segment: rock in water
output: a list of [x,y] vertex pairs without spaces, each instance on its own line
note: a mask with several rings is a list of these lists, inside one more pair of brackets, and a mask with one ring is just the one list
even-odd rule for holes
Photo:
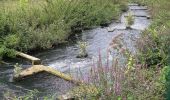
[[88,57],[88,54],[86,53],[84,54],[80,54],[75,57],[77,58],[84,58]]

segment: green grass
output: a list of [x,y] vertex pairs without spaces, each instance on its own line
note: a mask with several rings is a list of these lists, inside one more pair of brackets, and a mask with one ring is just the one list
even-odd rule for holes
[[[164,78],[164,81],[162,81],[164,85],[161,87],[158,88],[164,88],[167,90],[168,90],[170,86],[169,83],[169,78],[168,78],[170,73],[167,71],[169,71],[170,67],[169,58],[170,60],[170,9],[170,4],[169,0],[131,0],[132,2],[136,2],[145,5],[147,5],[150,10],[149,11],[152,16],[152,23],[150,27],[150,28],[143,32],[143,35],[139,43],[139,48],[141,52],[141,56],[139,57],[141,62],[142,63],[146,65],[149,69],[151,68],[153,69],[148,71],[156,70],[160,71],[161,70],[166,70],[167,72],[166,72],[161,75],[156,76],[159,78],[160,77]],[[170,97],[168,97],[169,91],[164,91],[162,97],[165,99],[169,100]],[[163,95],[167,94],[167,96],[166,97]],[[159,91],[154,91],[157,92]]]
[[34,0],[30,0],[26,3],[25,0],[17,0],[11,1],[13,0],[3,1],[5,0],[1,1],[0,0],[0,5],[2,5],[0,8],[0,35],[1,33],[0,40],[0,52],[1,56],[6,53],[7,48],[9,52],[12,49],[21,51],[25,51],[37,49],[46,49],[50,48],[54,45],[65,42],[71,34],[73,34],[74,30],[78,28],[80,29],[89,28],[93,26],[97,26],[101,24],[108,23],[113,19],[117,19],[121,12],[121,9],[125,8],[124,2],[115,0],[107,0],[103,1],[95,0],[72,0],[68,1],[64,0],[39,0],[41,1]]

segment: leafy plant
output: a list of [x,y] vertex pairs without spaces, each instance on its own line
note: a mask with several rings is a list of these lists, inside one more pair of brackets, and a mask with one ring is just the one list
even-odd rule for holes
[[[167,87],[169,90],[169,85],[166,84],[169,84],[169,79],[165,78],[169,72],[169,67],[166,66],[169,66],[170,48],[169,49],[170,41],[169,43],[170,37],[170,29],[169,31],[170,25],[170,20],[169,22],[170,16],[170,11],[169,13],[170,4],[168,0],[146,0],[131,0],[134,2],[143,3],[141,4],[147,5],[150,9],[150,13],[152,16],[152,22],[153,22],[149,29],[143,32],[143,35],[139,41],[138,45],[141,53],[140,60],[140,62],[146,65],[147,65],[147,67],[155,69],[159,68],[159,71],[161,71],[161,75],[162,73],[160,80],[163,83],[157,84],[158,88],[160,85],[166,85],[166,89]],[[163,93],[167,92],[166,94],[170,93],[168,92],[170,91],[162,91]],[[161,88],[160,89],[161,91]],[[169,100],[169,97],[168,98]]]
[[28,6],[28,0],[20,0],[20,6],[22,9],[26,9],[24,8]]
[[14,77],[19,77],[20,72],[21,74],[22,68],[17,62],[15,66],[14,64]]
[[28,93],[26,95],[22,96],[15,96],[17,95],[9,91],[5,92],[4,95],[5,100],[29,100],[38,99],[37,96],[37,95],[39,92],[39,91],[35,89],[35,90],[28,91]]
[[77,57],[79,58],[86,57],[88,56],[87,52],[86,48],[87,50],[87,43],[85,42],[80,42],[79,40],[78,45],[79,49],[79,53]]
[[131,12],[129,12],[126,18],[126,27],[128,28],[132,27],[130,26],[134,24],[134,17]]

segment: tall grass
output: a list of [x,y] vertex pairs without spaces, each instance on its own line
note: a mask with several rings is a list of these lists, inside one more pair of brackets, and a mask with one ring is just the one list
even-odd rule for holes
[[166,83],[163,75],[166,73],[168,73],[169,69],[167,70],[166,71],[167,68],[163,70],[156,69],[156,70],[144,68],[146,67],[144,65],[140,65],[136,63],[132,64],[134,65],[130,67],[131,68],[118,66],[117,67],[118,63],[116,59],[113,65],[107,66],[108,65],[105,66],[99,59],[96,69],[95,68],[92,72],[92,74],[91,81],[92,79],[92,84],[95,84],[99,93],[98,95],[94,96],[95,99],[98,98],[106,100],[147,100],[145,99],[152,100],[157,100],[164,99],[165,89],[166,89],[165,86]]
[[78,99],[95,100],[163,100],[165,99],[164,95],[165,95],[167,79],[166,78],[170,70],[167,66],[162,69],[156,69],[150,68],[148,69],[146,65],[138,64],[137,62],[133,57],[129,56],[128,58],[128,62],[126,66],[119,66],[118,62],[119,58],[114,60],[112,64],[102,62],[101,56],[99,53],[99,58],[97,62],[93,66],[90,73],[84,77],[84,82],[88,83],[77,88],[72,88],[74,89],[70,92],[70,95],[66,95],[66,97],[71,95],[73,97]]
[[128,28],[132,27],[130,26],[133,25],[134,23],[134,17],[131,12],[129,12],[127,17],[126,18],[126,27]]
[[[70,35],[74,33],[72,32],[77,29],[77,27],[82,30],[82,29],[91,27],[92,26],[96,26],[101,24],[110,22],[113,19],[117,19],[124,4],[122,1],[110,0],[104,0],[106,1],[98,0],[69,0],[71,1],[63,0],[47,0],[37,1],[41,3],[34,3],[35,1],[29,0],[28,2],[24,2],[24,0],[16,1],[11,1],[9,0],[7,4],[5,4],[5,1],[1,1],[1,5],[5,5],[3,6],[5,7],[0,9],[0,31],[1,37],[0,39],[1,43],[1,47],[6,47],[6,48],[18,50],[22,51],[26,51],[36,49],[45,49],[50,48],[54,45],[64,42]],[[9,6],[12,5],[14,6]]]
[[[159,69],[159,70],[164,69],[169,70],[170,68],[170,30],[170,13],[169,8],[170,10],[170,4],[169,0],[134,0],[136,1],[132,0],[130,1],[135,2],[143,4],[148,6],[150,14],[152,15],[152,24],[150,27],[150,28],[143,32],[143,35],[139,41],[138,45],[141,52],[141,56],[139,57],[141,62],[142,63],[146,65],[147,65],[148,68]],[[168,79],[169,73],[165,74],[166,73],[162,74],[167,77],[164,79],[168,82],[165,83],[167,89],[169,89],[169,77]],[[169,93],[168,91],[167,96]],[[169,98],[170,97],[166,98],[169,99]]]

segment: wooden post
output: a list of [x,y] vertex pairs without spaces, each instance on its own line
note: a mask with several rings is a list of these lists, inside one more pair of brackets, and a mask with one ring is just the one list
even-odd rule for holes
[[21,52],[17,52],[17,56],[19,56],[23,58],[28,59],[30,62],[31,60],[32,65],[40,65],[41,64],[41,60],[40,59],[29,55]]

